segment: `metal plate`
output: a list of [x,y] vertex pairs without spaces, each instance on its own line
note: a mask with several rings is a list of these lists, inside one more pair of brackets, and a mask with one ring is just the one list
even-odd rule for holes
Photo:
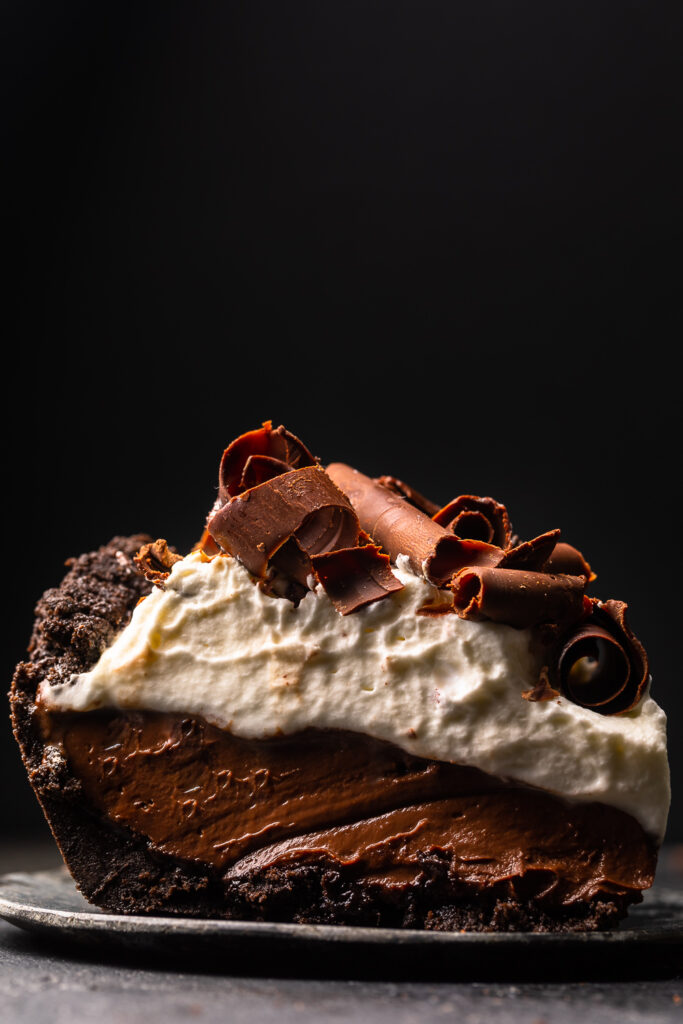
[[363,975],[385,971],[472,977],[487,976],[608,976],[612,973],[646,976],[670,974],[683,969],[683,892],[655,886],[621,926],[610,932],[560,934],[444,932],[357,927],[104,914],[86,902],[65,870],[11,874],[0,876],[0,915],[13,924],[56,942],[75,944],[95,955],[146,954],[161,956],[167,962],[178,956],[186,967],[189,958],[209,969],[260,969],[263,973],[318,972]]

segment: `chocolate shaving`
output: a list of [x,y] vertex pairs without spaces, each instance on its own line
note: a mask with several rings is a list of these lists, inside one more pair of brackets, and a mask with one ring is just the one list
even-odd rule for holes
[[482,567],[468,567],[459,572],[452,581],[450,586],[453,593],[455,610],[463,618],[475,620],[490,620],[520,628],[526,628],[546,622],[575,622],[583,613],[584,578],[571,576],[529,572],[513,569]]
[[149,581],[162,589],[173,565],[183,558],[169,547],[165,539],[158,539],[153,542],[143,545],[133,558],[134,564],[137,572]]
[[289,471],[294,468],[282,460],[265,455],[250,455],[245,464],[240,481],[240,492],[267,481]]
[[[403,587],[390,570],[388,559],[377,550],[366,532],[361,529],[355,510],[301,441],[281,426],[274,430],[269,420],[260,429],[244,433],[227,447],[222,457],[219,478],[219,496],[210,515],[199,550],[211,550],[214,544],[234,555],[255,575],[268,593],[299,603],[309,588],[311,577],[316,575],[342,615]],[[315,569],[314,559],[323,558]]]
[[522,698],[530,702],[546,702],[560,697],[560,692],[552,687],[550,683],[548,667],[544,665],[540,673],[538,682],[532,689],[522,692]]
[[639,703],[648,684],[649,668],[646,652],[627,624],[625,616],[627,604],[612,600],[603,603],[591,598],[590,605],[590,617],[564,636],[556,648],[551,667],[553,680],[567,698],[580,705],[605,715],[622,714],[632,710]]
[[313,466],[288,472],[237,495],[210,516],[208,527],[212,537],[227,551],[239,558],[254,575],[264,579],[270,558],[291,538],[295,537],[298,545],[309,556],[355,545],[359,531],[357,518],[352,506],[321,467]]
[[[511,536],[510,522],[505,507],[493,499],[466,495],[461,496],[439,511],[432,519],[432,528],[426,521],[426,512],[419,507],[421,501],[426,506],[430,503],[402,481],[392,477],[381,477],[374,481],[348,466],[338,463],[328,467],[328,472],[349,497],[358,514],[361,524],[390,555],[394,561],[399,553],[408,555],[412,569],[440,586],[446,584],[454,573],[467,566],[485,566],[534,571],[543,570],[560,537],[560,530],[549,531],[531,540],[509,547]],[[456,523],[478,524],[482,537],[454,536],[459,545],[444,543]],[[503,543],[492,543],[486,539],[494,536]],[[442,525],[449,522],[449,529]]]
[[596,575],[592,571],[591,567],[580,551],[571,545],[563,542],[558,542],[545,566],[545,572],[564,573],[572,575],[584,575],[589,583],[596,579]]
[[200,551],[211,558],[220,553],[220,548],[211,536],[206,526],[199,540],[192,549],[194,551]]
[[311,558],[298,546],[295,538],[291,536],[274,555],[269,562],[267,578],[260,581],[259,585],[265,593],[290,600],[294,605],[298,605],[309,590],[308,581],[312,574]]
[[461,539],[471,539],[483,541],[505,549],[511,546],[511,526],[506,507],[490,497],[481,497],[473,495],[460,495],[431,515],[435,522],[448,529]]
[[497,564],[501,554],[500,548],[478,541],[461,541],[403,498],[351,467],[340,463],[335,463],[327,467],[327,473],[348,497],[356,511],[362,528],[386,551],[394,563],[400,554],[406,555],[412,570],[438,586],[445,586],[457,571],[467,565]]
[[292,536],[277,550],[270,560],[270,568],[280,575],[284,576],[289,580],[298,583],[304,590],[295,603],[308,589],[308,580],[312,573],[311,558],[298,543],[296,537]]
[[259,429],[247,432],[236,439],[224,450],[219,471],[219,498],[222,504],[247,489],[277,475],[274,471],[276,462],[280,466],[279,473],[318,464],[317,460],[300,440],[282,426],[272,429],[272,421],[266,421]]
[[382,553],[377,545],[369,545],[337,550],[324,554],[313,556],[311,560],[314,572],[338,611],[344,616],[391,593],[403,589],[403,585],[392,573],[388,556]]
[[409,503],[423,512],[431,518],[438,512],[440,506],[427,498],[403,481],[395,477],[385,475],[375,479],[375,482],[385,487],[394,493],[405,498]]
[[[560,536],[560,530],[556,529],[547,532],[529,541],[519,542],[514,548],[510,548],[504,552],[498,564],[499,568],[519,569],[529,571],[538,571],[549,572],[547,563],[555,548]],[[568,575],[581,575],[581,573],[574,574],[570,573],[564,573]]]

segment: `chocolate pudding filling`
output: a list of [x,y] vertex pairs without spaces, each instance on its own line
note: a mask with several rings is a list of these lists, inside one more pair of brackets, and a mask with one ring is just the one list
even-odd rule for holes
[[494,888],[502,896],[523,895],[554,911],[577,902],[627,898],[652,883],[655,859],[651,843],[633,817],[602,804],[570,804],[545,792],[508,783],[476,769],[413,757],[394,745],[349,732],[313,730],[267,740],[243,740],[200,719],[150,712],[54,715],[49,741],[59,743],[89,803],[113,822],[145,838],[155,850],[185,861],[196,860],[231,880],[247,873],[314,858],[324,859],[376,889],[408,888],[422,884],[424,854],[445,858],[451,883],[475,897]]

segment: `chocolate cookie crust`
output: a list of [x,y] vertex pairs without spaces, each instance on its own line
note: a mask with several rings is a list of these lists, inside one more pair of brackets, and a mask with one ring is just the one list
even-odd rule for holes
[[74,559],[60,587],[46,592],[37,607],[28,660],[17,666],[11,693],[13,725],[31,781],[68,866],[84,896],[111,912],[157,913],[449,929],[558,931],[609,927],[625,914],[629,900],[620,895],[611,900],[581,904],[551,916],[522,891],[512,896],[495,888],[474,898],[464,890],[458,893],[449,874],[450,858],[441,851],[423,854],[423,881],[415,888],[389,891],[359,875],[356,869],[320,856],[253,870],[228,878],[199,861],[185,861],[157,852],[146,838],[125,827],[118,826],[87,803],[80,781],[74,776],[60,747],[45,740],[34,700],[40,682],[60,682],[91,667],[108,644],[127,623],[138,600],[151,590],[150,584],[135,572],[132,555],[151,538],[142,535],[115,539],[97,551]]

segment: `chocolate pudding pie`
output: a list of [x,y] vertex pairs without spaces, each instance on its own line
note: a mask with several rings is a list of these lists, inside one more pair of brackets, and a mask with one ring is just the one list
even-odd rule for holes
[[552,530],[524,542],[515,536],[505,506],[491,498],[462,494],[440,507],[394,476],[372,479],[341,463],[323,466],[294,435],[268,423],[229,444],[221,460],[218,495],[197,548],[185,556],[145,535],[121,538],[70,561],[67,576],[39,601],[28,657],[15,672],[11,697],[15,732],[31,782],[70,870],[84,896],[107,911],[423,928],[538,931],[606,928],[618,922],[651,884],[670,802],[664,714],[652,699],[646,653],[626,623],[624,603],[588,596],[595,576],[583,555]]

